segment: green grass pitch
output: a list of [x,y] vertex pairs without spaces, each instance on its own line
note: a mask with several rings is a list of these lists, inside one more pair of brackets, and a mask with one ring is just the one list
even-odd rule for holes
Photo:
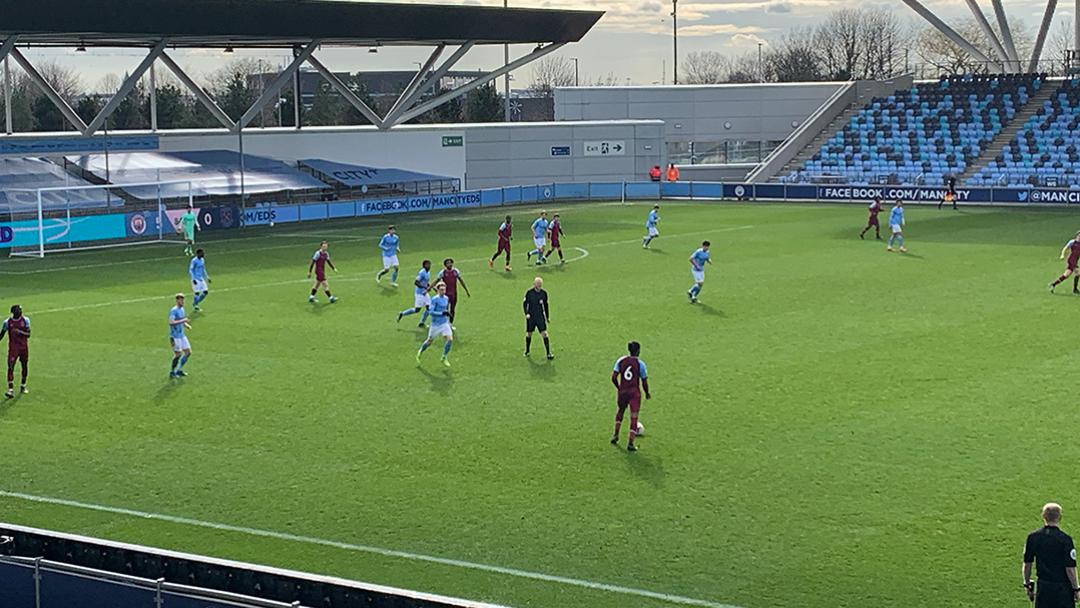
[[[1080,531],[1080,493],[1074,474],[1080,450],[1075,381],[1079,298],[1044,288],[1064,268],[1056,254],[1078,225],[1067,211],[908,209],[908,255],[887,254],[883,243],[858,240],[866,212],[855,206],[664,203],[653,251],[639,246],[648,205],[561,204],[569,264],[535,269],[525,262],[534,207],[461,214],[394,217],[403,240],[401,288],[375,285],[384,220],[277,226],[204,240],[213,292],[193,321],[190,378],[170,382],[166,319],[173,292],[190,289],[180,245],[122,249],[0,262],[0,304],[22,303],[32,321],[30,394],[0,406],[0,520],[523,607],[660,607],[675,602],[602,588],[610,585],[746,608],[920,607],[1021,605],[1020,548],[1047,499],[1065,504],[1065,531]],[[460,301],[452,370],[439,366],[437,347],[416,366],[416,316],[395,324],[396,313],[412,304],[411,281],[422,258],[456,257],[473,295]],[[635,455],[608,444],[614,410],[610,368],[631,338],[641,341],[655,397],[642,406],[647,435]],[[395,556],[15,498],[12,491],[595,582],[591,587]],[[522,296],[536,274],[545,278],[551,300],[554,362],[523,358]],[[330,276],[339,304],[308,305],[307,261],[324,237],[341,272]],[[689,255],[705,238],[715,246],[700,305],[688,304]],[[514,271],[487,268],[502,214],[515,217]]]

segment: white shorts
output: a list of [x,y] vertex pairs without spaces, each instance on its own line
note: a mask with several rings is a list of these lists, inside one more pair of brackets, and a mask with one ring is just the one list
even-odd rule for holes
[[209,288],[207,282],[204,280],[192,280],[193,290],[194,293],[208,292]]
[[400,265],[397,255],[392,256],[383,256],[382,259],[384,265],[384,269],[386,269]]
[[546,237],[534,237],[534,245],[538,248],[542,248],[546,246]]
[[414,308],[418,308],[429,307],[431,303],[431,297],[426,293],[421,294],[417,292],[414,296]]
[[902,232],[902,228],[901,225],[895,224],[891,224],[890,227],[893,234],[897,234]]
[[451,324],[449,322],[441,324],[432,324],[429,329],[428,338],[430,340],[440,336],[443,336],[452,339],[453,336]]
[[700,270],[692,269],[691,272],[693,278],[695,282],[699,283],[703,283],[705,279],[705,270]]
[[648,236],[652,237],[656,237],[659,236],[659,232],[657,228],[655,227],[647,227],[648,232]]
[[173,338],[171,339],[174,352],[178,353],[186,350],[190,350],[190,342],[186,336],[181,338]]

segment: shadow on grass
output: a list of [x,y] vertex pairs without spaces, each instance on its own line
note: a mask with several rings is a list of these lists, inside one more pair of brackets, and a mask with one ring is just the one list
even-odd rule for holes
[[452,390],[454,381],[450,368],[443,367],[440,361],[435,361],[440,367],[438,373],[434,373],[427,370],[421,365],[416,368],[429,382],[432,390],[445,397]]
[[533,353],[531,356],[526,358],[530,366],[530,371],[535,378],[547,381],[554,381],[558,371],[554,365],[554,361],[547,360],[545,354]]
[[172,378],[170,377],[157,391],[154,398],[154,404],[161,405],[169,401],[174,393],[184,384],[185,380],[184,378]]
[[662,488],[666,481],[666,473],[662,459],[658,456],[652,456],[647,453],[648,447],[647,437],[640,437],[636,442],[639,448],[638,452],[629,452],[623,448],[628,468],[639,478],[657,488]]
[[706,315],[719,317],[726,318],[726,315],[723,311],[700,301],[694,306],[699,310]]

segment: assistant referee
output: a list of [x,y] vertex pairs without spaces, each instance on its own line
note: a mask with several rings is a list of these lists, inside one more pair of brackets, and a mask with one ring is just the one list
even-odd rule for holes
[[549,336],[547,329],[547,325],[550,320],[548,294],[543,288],[543,278],[536,277],[532,288],[526,291],[523,303],[523,309],[526,321],[526,335],[524,356],[528,357],[530,353],[533,332],[539,330],[543,338],[547,359],[551,360],[555,358],[551,352]]
[[[1061,506],[1056,503],[1047,503],[1041,511],[1045,526],[1028,535],[1025,547],[1022,571],[1024,586],[1029,599],[1034,601],[1035,608],[1073,608],[1080,594],[1080,588],[1077,583],[1076,564],[1076,553],[1072,538],[1059,528],[1061,517]],[[1031,580],[1033,562],[1037,568],[1037,585]]]

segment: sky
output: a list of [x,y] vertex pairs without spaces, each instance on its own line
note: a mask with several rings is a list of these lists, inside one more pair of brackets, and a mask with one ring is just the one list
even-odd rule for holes
[[[670,83],[672,77],[671,0],[509,0],[511,6],[605,11],[604,17],[582,42],[562,48],[557,54],[578,59],[582,84],[613,76],[619,83],[646,84]],[[717,51],[731,56],[756,51],[759,41],[766,45],[794,27],[807,27],[819,22],[832,10],[853,6],[887,8],[906,20],[923,24],[900,0],[679,0],[679,57],[694,51]],[[136,66],[140,58],[138,52],[95,48],[86,53],[55,49],[29,50],[28,56],[57,62],[76,69],[85,88],[98,91],[107,74],[122,74]],[[385,49],[374,55],[363,49],[324,49],[317,56],[332,69],[342,71],[415,69],[414,61],[423,61],[428,51],[417,49]],[[224,65],[231,57],[260,56],[277,65],[286,61],[285,53],[241,52],[226,56],[216,51],[175,51],[174,58],[198,80]],[[1011,21],[1022,21],[1032,30],[1039,24],[1046,3],[1035,0],[1002,0]],[[474,49],[457,66],[462,69],[491,69],[502,63],[502,49]],[[923,0],[925,4],[948,22],[971,18],[964,0]],[[514,74],[514,88],[526,88],[533,80],[528,65]],[[1072,22],[1073,2],[1063,0],[1057,9],[1056,21]],[[439,3],[500,6],[503,0],[453,0]],[[977,0],[991,19],[992,9],[989,0]],[[527,53],[531,48],[514,48],[511,56]]]

